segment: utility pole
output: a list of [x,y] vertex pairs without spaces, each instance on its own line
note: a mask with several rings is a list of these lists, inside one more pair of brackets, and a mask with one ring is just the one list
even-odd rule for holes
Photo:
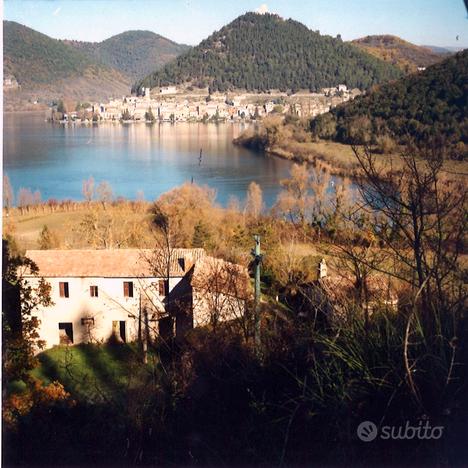
[[255,272],[255,286],[254,329],[254,335],[255,347],[258,355],[260,353],[261,341],[261,332],[260,309],[260,298],[261,294],[260,285],[260,266],[262,259],[261,251],[260,246],[260,235],[254,235],[255,244],[255,248],[250,252],[254,258]]

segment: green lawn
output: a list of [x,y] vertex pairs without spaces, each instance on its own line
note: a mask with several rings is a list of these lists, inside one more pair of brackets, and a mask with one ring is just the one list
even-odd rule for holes
[[[59,381],[74,398],[90,401],[102,401],[119,399],[124,397],[125,393],[143,379],[148,378],[157,368],[155,355],[150,354],[148,366],[142,365],[137,351],[137,346],[132,344],[108,344],[104,345],[90,344],[83,344],[74,346],[56,346],[38,355],[40,365],[31,372],[32,376],[40,379],[46,385],[54,381]],[[24,387],[21,383],[13,382],[10,387],[10,391],[19,391]]]

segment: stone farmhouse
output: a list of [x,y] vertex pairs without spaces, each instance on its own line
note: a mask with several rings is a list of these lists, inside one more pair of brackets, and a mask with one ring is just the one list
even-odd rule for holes
[[28,271],[22,274],[24,280],[35,287],[42,277],[51,285],[52,306],[40,308],[35,312],[40,322],[39,333],[47,348],[61,344],[75,344],[85,342],[104,342],[112,338],[122,342],[134,341],[143,336],[147,330],[149,338],[155,340],[181,336],[194,327],[209,325],[214,326],[220,322],[241,318],[244,314],[251,292],[247,268],[208,256],[203,249],[140,250],[136,249],[115,249],[111,250],[30,250],[25,253],[39,268],[37,276]]

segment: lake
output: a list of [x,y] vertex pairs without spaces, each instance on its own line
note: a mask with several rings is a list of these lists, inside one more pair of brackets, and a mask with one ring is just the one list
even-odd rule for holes
[[[143,191],[146,200],[152,200],[172,188],[191,181],[200,185],[206,185],[217,190],[217,202],[226,206],[231,196],[237,197],[242,201],[251,182],[256,181],[263,190],[265,204],[269,207],[273,205],[280,190],[280,180],[288,176],[291,162],[262,154],[232,144],[232,140],[240,134],[247,124],[162,123],[153,125],[139,124],[126,125],[107,123],[91,126],[66,126],[44,122],[44,113],[16,113],[4,115],[3,147],[4,151],[4,172],[9,176],[15,195],[21,187],[41,191],[42,201],[50,198],[81,200],[82,196],[82,181],[92,176],[97,183],[103,180],[110,182],[115,195],[135,199],[138,191]],[[200,162],[200,148],[203,156]]]

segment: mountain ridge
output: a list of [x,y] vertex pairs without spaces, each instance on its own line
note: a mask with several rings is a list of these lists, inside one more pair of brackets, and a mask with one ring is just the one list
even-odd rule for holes
[[44,34],[15,22],[3,21],[4,41],[4,54],[3,63],[4,75],[12,77],[16,80],[19,86],[15,89],[4,93],[5,110],[16,110],[30,107],[30,103],[41,101],[42,105],[57,99],[70,98],[76,100],[98,100],[125,93],[128,89],[130,80],[118,71],[100,63],[91,60],[83,54],[60,40],[51,38]]
[[[157,43],[161,44],[162,52],[159,57],[163,62],[173,59],[175,52],[187,48],[150,31],[127,31],[98,43],[89,43],[65,40],[56,39],[19,23],[13,21],[3,20],[4,44],[4,59],[3,64],[4,76],[19,86],[4,87],[5,106],[6,110],[17,110],[31,107],[33,102],[49,103],[55,100],[64,98],[82,101],[94,100],[98,101],[127,94],[138,70],[133,69],[125,59],[134,50],[136,64],[145,58],[146,66],[154,67],[157,60]],[[109,49],[104,59],[91,51],[103,45]],[[145,48],[141,47],[141,38],[151,42]],[[127,44],[127,49],[123,47],[122,42],[131,42],[132,37],[136,38],[134,44]],[[118,63],[112,63],[112,54],[117,49],[121,52],[113,56]]]
[[349,43],[380,59],[393,64],[407,73],[411,73],[416,71],[420,68],[424,68],[439,62],[445,58],[446,54],[436,53],[425,47],[416,45],[397,36],[386,34],[381,35],[371,35],[356,39]]
[[152,71],[161,67],[182,53],[188,50],[190,46],[183,44],[179,44],[169,39],[154,32],[146,30],[129,30],[118,34],[99,42],[91,42],[67,40],[68,44],[84,53],[90,58],[117,69],[131,80],[134,81],[142,78]]
[[400,70],[336,38],[321,35],[317,32],[312,31],[300,22],[290,19],[286,20],[274,14],[245,13],[209,36],[187,52],[181,55],[158,71],[154,72],[133,86],[133,91],[140,92],[142,87],[153,87],[172,84],[185,84],[202,88],[208,86],[215,91],[225,91],[235,89],[266,91],[270,89],[288,90],[305,89],[314,90],[343,83],[351,87],[367,88],[374,84],[396,78],[401,75]]

